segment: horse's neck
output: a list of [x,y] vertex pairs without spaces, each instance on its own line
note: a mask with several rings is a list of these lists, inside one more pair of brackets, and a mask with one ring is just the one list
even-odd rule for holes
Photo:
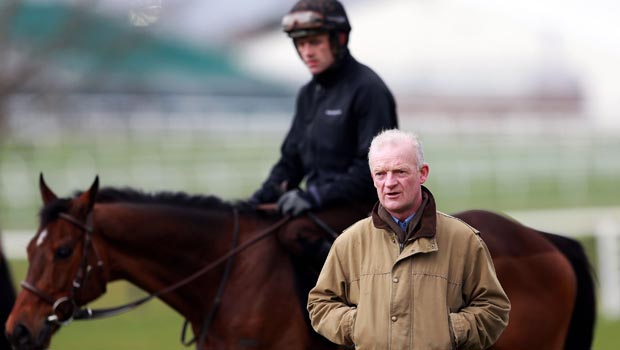
[[[293,339],[284,344],[302,343],[308,336],[308,330],[302,309],[298,302],[294,281],[293,269],[287,255],[281,248],[275,236],[267,235],[261,241],[252,241],[276,220],[242,217],[239,223],[239,245],[254,243],[188,285],[160,297],[192,323],[195,333],[200,332],[201,325],[214,307],[218,288],[225,285],[225,293],[219,295],[218,313],[208,333],[216,339],[238,342],[248,339],[264,345],[270,349],[282,349],[271,345],[282,343],[282,337]],[[173,210],[163,209],[146,209],[139,206],[97,205],[94,220],[96,224],[95,233],[102,232],[102,246],[106,246],[113,278],[123,278],[152,293],[173,285],[229,253],[233,247],[233,212],[215,211],[194,212],[190,209]],[[280,323],[272,324],[267,315],[273,315],[275,311]],[[229,274],[224,273],[227,262],[232,262]],[[257,333],[257,323],[261,331]]]
[[125,279],[148,291],[158,290],[193,272],[211,256],[219,256],[228,246],[223,243],[230,239],[228,232],[230,224],[225,222],[225,213],[192,210],[140,205],[113,204],[95,206],[95,232],[101,234],[101,239],[107,247],[111,280]]

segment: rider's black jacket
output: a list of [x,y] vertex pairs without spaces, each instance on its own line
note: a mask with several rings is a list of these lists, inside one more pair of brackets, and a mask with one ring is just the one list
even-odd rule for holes
[[[350,200],[376,200],[376,191],[373,186],[368,165],[367,155],[372,138],[382,130],[397,128],[396,104],[393,96],[381,78],[368,67],[358,62],[347,52],[342,59],[322,73],[314,76],[312,80],[301,88],[297,97],[295,116],[291,127],[281,147],[281,157],[273,167],[262,188],[278,186],[286,181],[288,189],[296,188],[305,178],[307,189],[322,206]],[[275,200],[263,198],[265,202]]]

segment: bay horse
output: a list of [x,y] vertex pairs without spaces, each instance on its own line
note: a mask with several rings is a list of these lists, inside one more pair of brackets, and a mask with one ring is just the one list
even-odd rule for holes
[[[74,316],[80,318],[91,311],[78,308],[105,293],[107,282],[120,279],[127,280],[162,300],[186,318],[190,322],[199,349],[308,349],[317,350],[340,349],[311,330],[303,305],[299,304],[292,261],[272,232],[281,229],[284,218],[257,211],[246,203],[227,203],[215,197],[190,196],[180,193],[145,194],[131,189],[99,188],[97,178],[89,189],[71,198],[58,198],[41,177],[39,186],[43,202],[38,230],[28,246],[29,269],[7,324],[7,335],[16,350],[48,349],[53,333]],[[572,254],[563,254],[560,246],[544,234],[488,211],[469,211],[457,215],[479,229],[492,255],[498,276],[512,303],[509,325],[493,349],[590,349],[595,315],[592,278],[585,255],[572,259],[583,252],[576,241],[563,238],[559,241],[577,249]],[[316,214],[330,225],[336,220],[325,213]],[[336,231],[345,228],[333,226]]]
[[5,332],[5,323],[14,304],[15,300],[15,292],[8,264],[3,253],[2,245],[0,239],[0,332],[0,349],[10,349],[10,345],[7,338],[4,336]]

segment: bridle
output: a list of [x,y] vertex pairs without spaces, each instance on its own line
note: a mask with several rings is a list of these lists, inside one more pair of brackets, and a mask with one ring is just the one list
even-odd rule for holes
[[[83,285],[92,268],[88,263],[88,249],[90,245],[95,254],[97,262],[97,267],[103,269],[103,262],[92,240],[93,229],[91,225],[82,222],[67,213],[60,213],[59,218],[66,220],[81,229],[85,234],[82,257],[79,268],[73,281],[71,290],[69,294],[56,299],[27,281],[22,281],[20,286],[52,305],[53,313],[47,317],[47,321],[62,326],[67,324],[74,320],[89,320],[108,317],[126,312],[152,299],[177,289],[191,282],[227,260],[225,271],[209,314],[200,332],[199,345],[204,341],[208,328],[216,313],[232,263],[232,258],[241,251],[267,237],[290,220],[290,216],[285,216],[273,224],[259,232],[256,236],[240,245],[236,245],[239,228],[238,210],[234,208],[234,219],[233,248],[226,253],[194,273],[176,283],[144,297],[120,306],[102,309],[79,308],[75,300],[75,295]],[[182,342],[187,345],[193,343],[195,339],[185,343],[184,336],[187,321],[183,328]],[[86,222],[93,221],[90,214]]]
[[[52,315],[48,316],[47,321],[51,323],[55,323],[59,325],[65,325],[69,323],[74,319],[82,319],[87,318],[92,314],[92,310],[87,308],[83,309],[79,309],[75,300],[75,295],[83,285],[92,269],[88,262],[88,258],[89,246],[94,251],[98,268],[103,269],[103,262],[95,246],[92,241],[92,235],[93,231],[91,226],[80,221],[68,214],[60,212],[59,217],[67,221],[81,229],[85,234],[84,243],[82,249],[82,257],[80,262],[80,266],[73,280],[71,290],[67,296],[63,296],[55,299],[49,294],[43,291],[27,281],[21,281],[21,286],[25,289],[36,295],[51,305],[53,311]],[[87,219],[89,223],[93,220],[90,214]]]

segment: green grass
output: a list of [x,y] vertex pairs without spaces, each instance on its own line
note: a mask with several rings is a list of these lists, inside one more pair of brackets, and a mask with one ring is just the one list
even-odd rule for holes
[[592,349],[595,350],[614,350],[618,348],[618,344],[620,344],[620,320],[613,320],[602,317],[599,317],[596,326],[594,343]]
[[[92,350],[129,349],[133,350],[144,349],[152,350],[181,348],[179,340],[182,323],[182,318],[177,314],[158,301],[154,301],[152,304],[131,312],[125,315],[121,315],[113,318],[89,321],[74,322],[60,330],[58,334],[52,339],[51,349],[88,349]],[[191,332],[187,337],[191,337]]]

